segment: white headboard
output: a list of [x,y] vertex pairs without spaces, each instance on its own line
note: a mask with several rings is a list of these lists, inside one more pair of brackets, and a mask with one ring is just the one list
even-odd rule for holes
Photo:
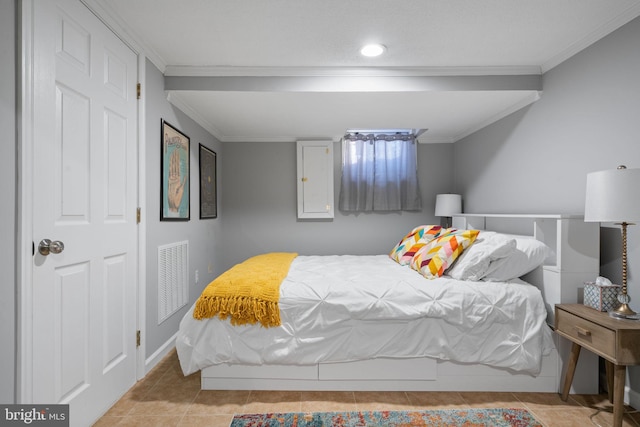
[[453,215],[453,226],[460,229],[469,229],[490,230],[505,233],[529,236],[545,243],[553,250],[553,255],[545,260],[544,265],[522,278],[539,288],[545,301],[548,314],[547,321],[550,325],[554,325],[554,305],[561,303],[582,303],[584,281],[593,281],[599,274],[600,256],[599,223],[584,222],[582,215],[550,214],[471,214],[465,213]]

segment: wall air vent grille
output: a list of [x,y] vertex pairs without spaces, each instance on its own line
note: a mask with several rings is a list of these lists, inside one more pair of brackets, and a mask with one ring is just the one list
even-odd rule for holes
[[188,241],[184,241],[161,246],[158,249],[158,324],[161,323],[187,304],[188,300],[189,283],[188,264]]

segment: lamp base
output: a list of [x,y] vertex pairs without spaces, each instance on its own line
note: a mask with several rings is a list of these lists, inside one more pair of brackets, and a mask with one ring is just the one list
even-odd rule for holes
[[637,313],[630,308],[627,303],[623,303],[616,309],[608,312],[611,317],[620,318],[631,318],[637,314]]

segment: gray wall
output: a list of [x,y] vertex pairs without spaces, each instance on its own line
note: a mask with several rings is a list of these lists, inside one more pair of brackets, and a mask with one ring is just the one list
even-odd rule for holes
[[15,368],[16,336],[15,332],[16,322],[16,256],[17,246],[16,231],[17,227],[16,218],[17,200],[16,184],[17,137],[16,130],[16,90],[17,86],[15,70],[16,62],[15,14],[17,9],[15,1],[4,1],[0,2],[0,66],[0,128],[4,129],[3,154],[0,158],[0,181],[2,185],[3,199],[9,202],[5,209],[0,210],[0,235],[6,240],[0,247],[0,268],[3,278],[0,282],[0,337],[3,343],[0,347],[0,403],[15,403]]
[[[554,213],[584,213],[586,176],[588,172],[614,168],[621,163],[631,168],[640,168],[640,19],[636,19],[545,74],[543,82],[544,93],[538,102],[456,143],[454,164],[457,190],[463,193],[467,212]],[[621,282],[621,242],[619,228],[601,228],[601,273],[617,283]],[[631,226],[629,230],[629,292],[632,298],[631,308],[640,311],[640,226]],[[633,369],[631,383],[635,392],[640,392],[640,370]],[[628,196],[636,198],[640,196],[639,192]]]
[[[419,178],[423,202],[422,212],[344,214],[336,209],[335,218],[330,221],[297,221],[296,176],[296,144],[291,142],[271,143],[256,143],[224,143],[224,167],[222,174],[224,201],[221,206],[224,217],[223,240],[225,244],[223,251],[217,252],[225,269],[253,255],[270,251],[294,251],[304,255],[343,254],[377,254],[388,253],[401,237],[413,227],[420,224],[439,222],[439,218],[434,217],[435,194],[452,191],[452,172],[449,166],[452,162],[453,144],[431,144],[418,146]],[[334,143],[334,202],[337,207],[341,169],[341,143]]]
[[[205,285],[213,279],[214,272],[220,271],[220,260],[215,254],[222,252],[221,225],[220,208],[217,219],[199,219],[199,143],[204,145],[217,153],[218,177],[222,168],[222,155],[221,144],[198,124],[170,104],[165,97],[163,75],[151,62],[147,61],[145,77],[146,139],[146,211],[143,215],[146,226],[146,245],[147,265],[140,268],[146,268],[146,358],[151,355],[176,333],[180,321],[189,306],[193,304]],[[187,135],[190,139],[190,222],[160,222],[160,206],[161,118]],[[158,326],[158,270],[157,253],[159,246],[184,240],[189,240],[189,271],[190,277],[189,304],[166,320]],[[199,270],[199,283],[195,283],[195,270]],[[219,206],[223,201],[219,192]]]

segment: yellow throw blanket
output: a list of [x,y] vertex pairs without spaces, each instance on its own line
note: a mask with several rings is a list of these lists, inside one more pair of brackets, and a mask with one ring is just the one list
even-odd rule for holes
[[259,323],[265,327],[279,326],[281,323],[278,303],[280,285],[288,273],[291,263],[298,253],[268,253],[250,258],[228,270],[210,283],[203,291],[196,303],[193,315],[197,320],[217,316],[223,319],[230,318],[232,325],[253,324]]

